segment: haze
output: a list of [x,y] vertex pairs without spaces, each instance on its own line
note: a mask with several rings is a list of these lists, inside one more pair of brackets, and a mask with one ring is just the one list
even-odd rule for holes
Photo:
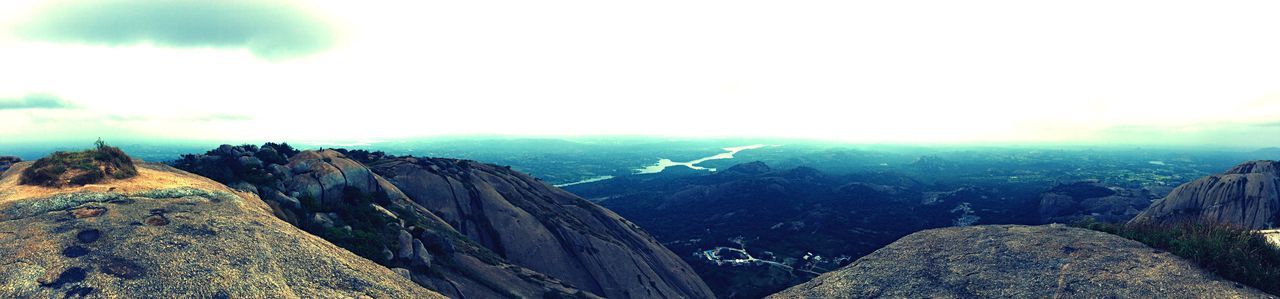
[[1259,147],[1280,145],[1280,125],[1280,2],[1215,2],[1213,6],[1163,1],[1076,1],[1053,3],[1022,1],[786,1],[655,1],[633,2],[569,1],[108,1],[86,1],[3,1],[0,11],[0,144],[100,138],[139,138],[205,140],[373,140],[462,134],[541,135],[760,136],[899,143],[1154,144]]

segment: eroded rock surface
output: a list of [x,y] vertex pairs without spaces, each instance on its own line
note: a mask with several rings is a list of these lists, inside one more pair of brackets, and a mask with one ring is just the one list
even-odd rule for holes
[[1238,225],[1250,229],[1259,229],[1274,228],[1280,225],[1280,168],[1280,161],[1259,160],[1247,162],[1233,168],[1222,174],[1204,177],[1177,187],[1168,195],[1153,203],[1130,222],[1171,223],[1181,221],[1208,221]]
[[0,176],[0,298],[119,297],[125,298],[178,297],[213,298],[444,298],[396,273],[273,217],[269,207],[252,194],[236,191],[211,180],[159,164],[138,164],[138,177],[70,188],[17,185],[17,174],[31,163],[20,163]]
[[386,178],[409,198],[433,212],[455,229],[511,262],[563,280],[578,288],[611,298],[713,298],[713,294],[686,263],[634,224],[606,209],[526,175],[503,167],[463,160],[403,157],[377,160],[369,164],[374,172]]
[[928,230],[909,235],[846,266],[774,295],[769,298],[859,298],[880,297],[903,298],[1158,298],[1182,296],[1212,298],[1274,298],[1254,289],[1216,277],[1169,253],[1153,249],[1135,241],[1096,231],[1059,226],[982,225]]

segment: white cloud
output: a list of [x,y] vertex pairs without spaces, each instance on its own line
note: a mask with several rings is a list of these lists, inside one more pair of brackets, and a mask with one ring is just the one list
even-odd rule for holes
[[[118,123],[119,130],[168,137],[308,139],[359,139],[466,133],[555,134],[759,135],[825,138],[869,142],[1111,141],[1114,126],[1182,127],[1206,122],[1261,123],[1280,118],[1280,39],[1275,38],[1277,3],[1241,2],[1210,7],[1166,2],[1075,2],[1055,4],[1021,1],[768,2],[758,1],[648,1],[641,3],[574,1],[469,1],[463,2],[319,1],[298,3],[331,18],[346,39],[323,53],[285,61],[262,61],[244,49],[177,49],[146,45],[122,47],[52,44],[0,37],[0,64],[13,71],[0,73],[0,95],[47,91],[74,99],[86,109],[102,113],[156,115],[203,113],[246,115],[253,119],[228,125],[193,124],[162,127]],[[26,14],[0,14],[0,24],[10,24]],[[1241,145],[1261,145],[1262,140],[1232,140]],[[22,2],[0,10],[36,7]],[[76,130],[42,123],[45,130]]]

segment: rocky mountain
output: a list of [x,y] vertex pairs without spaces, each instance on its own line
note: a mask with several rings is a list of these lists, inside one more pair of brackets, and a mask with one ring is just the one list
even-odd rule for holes
[[1150,204],[1155,196],[1150,190],[1138,190],[1106,186],[1096,181],[1090,180],[1056,185],[1045,192],[1041,194],[1040,211],[1041,220],[1045,223],[1072,223],[1090,217],[1098,221],[1115,223],[1128,221],[1137,215]]
[[942,298],[1145,298],[1165,297],[1175,294],[1216,298],[1274,298],[1257,290],[1219,278],[1200,269],[1191,263],[1165,252],[1148,247],[1138,242],[1100,232],[1060,226],[983,225],[926,230],[911,234],[845,267],[773,295],[769,298],[865,298],[869,297]]
[[619,298],[664,297],[707,298],[713,295],[688,266],[633,224],[596,205],[507,168],[461,160],[397,157],[362,151],[329,150],[296,152],[286,145],[270,144],[262,146],[224,146],[202,155],[189,155],[175,165],[220,180],[247,192],[262,194],[278,217],[411,278],[416,283],[451,297],[521,297],[606,296]]
[[1184,184],[1176,188],[1168,195],[1153,203],[1130,222],[1139,222],[1171,223],[1180,221],[1197,220],[1234,224],[1253,229],[1275,228],[1280,225],[1280,161],[1259,160],[1244,163],[1234,167],[1222,174],[1204,177]]
[[714,296],[687,264],[634,224],[610,211],[570,193],[508,168],[464,160],[403,157],[378,159],[368,163],[375,173],[385,178],[417,203],[427,208],[469,238],[478,242],[510,262],[562,279],[581,289],[612,298],[710,298]]
[[33,165],[22,161],[0,175],[0,298],[55,298],[104,297],[143,298],[161,296],[212,298],[274,297],[285,298],[444,298],[388,269],[273,217],[271,208],[253,193],[239,192],[214,181],[161,164],[136,163],[136,175],[120,179],[104,178],[87,184],[71,186],[20,185],[20,174]]

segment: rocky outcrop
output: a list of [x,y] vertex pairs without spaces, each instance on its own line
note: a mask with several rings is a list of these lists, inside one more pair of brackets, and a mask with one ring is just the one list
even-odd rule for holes
[[[528,298],[566,296],[595,297],[592,293],[579,290],[553,277],[503,259],[488,249],[460,234],[450,225],[361,163],[335,150],[304,151],[290,157],[286,166],[289,174],[283,181],[285,195],[272,195],[284,200],[273,206],[285,209],[280,214],[297,213],[310,215],[295,223],[326,238],[334,238],[339,245],[363,248],[366,257],[393,269],[417,283],[451,297],[470,298],[524,297]],[[374,236],[371,240],[348,240],[341,230]],[[369,223],[360,219],[379,218],[383,222]],[[297,201],[302,208],[287,208]],[[386,244],[376,244],[377,240],[386,240]]]
[[563,280],[578,288],[611,298],[710,298],[714,296],[686,263],[637,226],[606,209],[526,175],[503,167],[462,160],[403,157],[371,161],[369,166],[415,202],[433,212],[458,231],[509,261]]
[[1108,187],[1096,181],[1082,181],[1073,183],[1061,184],[1053,187],[1041,194],[1039,213],[1042,221],[1046,223],[1073,223],[1082,220],[1087,217],[1101,222],[1116,223],[1128,221],[1137,215],[1151,203],[1153,197],[1150,191]]
[[0,176],[0,298],[104,297],[143,298],[154,297],[241,298],[258,297],[285,298],[443,298],[439,295],[381,266],[273,217],[270,208],[253,193],[239,192],[211,180],[159,164],[138,164],[136,177],[76,187],[58,188],[18,184],[18,174],[31,163],[20,163]]
[[857,298],[880,297],[923,298],[1158,298],[1172,295],[1217,298],[1273,298],[1266,294],[1233,282],[1223,280],[1198,268],[1189,262],[1137,242],[1101,232],[1058,226],[983,225],[926,230],[909,235],[846,266],[774,295],[769,298]]
[[1236,225],[1251,229],[1275,228],[1280,224],[1280,165],[1280,161],[1250,161],[1237,166],[1220,175],[1213,175],[1201,178],[1177,187],[1168,195],[1154,203],[1130,222],[1172,223],[1182,221],[1209,221]]
[[14,156],[0,156],[0,172],[3,172],[10,168],[14,164],[22,161],[22,159],[18,157]]

